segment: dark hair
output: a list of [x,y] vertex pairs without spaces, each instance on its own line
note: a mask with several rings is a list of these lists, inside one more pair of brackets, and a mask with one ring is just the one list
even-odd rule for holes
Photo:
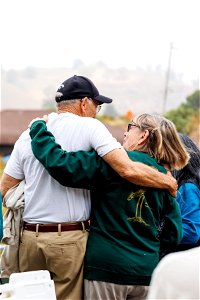
[[179,132],[179,136],[181,140],[185,146],[190,156],[189,162],[188,163],[183,169],[176,171],[172,172],[177,181],[178,185],[179,186],[186,182],[191,182],[195,184],[199,187],[200,187],[200,151],[196,144],[187,136],[180,133]]

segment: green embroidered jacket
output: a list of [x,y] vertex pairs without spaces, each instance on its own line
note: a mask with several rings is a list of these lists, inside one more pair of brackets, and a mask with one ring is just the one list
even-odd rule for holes
[[[67,152],[61,149],[60,145],[56,144],[54,137],[47,129],[44,121],[35,121],[31,127],[30,131],[30,135],[32,139],[32,149],[34,154],[47,170],[58,182],[65,186],[80,188],[85,188],[91,190],[92,209],[91,216],[91,225],[85,258],[84,267],[84,278],[90,280],[95,280],[127,285],[149,285],[152,273],[159,260],[159,248],[172,249],[182,240],[182,226],[180,210],[176,200],[164,190],[143,187],[135,185],[125,180],[112,170],[111,167],[100,158],[95,151],[86,152],[82,151],[74,152]],[[165,173],[166,171],[155,159],[144,153],[135,151],[131,151],[127,154],[134,161],[142,162],[157,169],[161,172]],[[164,219],[164,227],[160,233],[160,225]]]

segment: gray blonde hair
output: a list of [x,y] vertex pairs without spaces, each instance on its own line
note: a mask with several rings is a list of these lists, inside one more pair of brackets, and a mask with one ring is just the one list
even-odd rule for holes
[[77,102],[81,100],[82,99],[73,99],[71,100],[65,100],[58,102],[57,101],[57,106],[58,108],[62,108],[64,106],[68,106],[76,104]]
[[159,115],[143,114],[137,116],[134,120],[138,126],[142,130],[149,130],[149,136],[146,143],[141,150],[147,153],[155,158],[160,163],[164,165],[168,165],[170,170],[177,170],[181,169],[188,163],[189,159],[189,155],[186,149],[180,139],[175,126],[173,122]]

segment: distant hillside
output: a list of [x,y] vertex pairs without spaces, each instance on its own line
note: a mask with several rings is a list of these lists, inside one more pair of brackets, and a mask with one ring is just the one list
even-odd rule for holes
[[[86,67],[82,62],[76,61],[73,68],[45,69],[41,69],[29,67],[23,70],[10,70],[8,71],[2,70],[2,89],[1,110],[6,109],[44,109],[50,107],[55,107],[54,98],[55,92],[60,84],[66,79],[74,74],[88,76],[95,84],[101,93],[114,99],[113,105],[103,105],[102,113],[123,115],[129,110],[135,113],[144,112],[153,112],[162,113],[162,108],[165,80],[165,72],[159,66],[155,69],[148,68],[146,69],[139,68],[132,70],[123,68],[119,69],[110,69],[102,63]],[[192,93],[197,87],[197,83],[186,84],[182,80],[181,75],[171,73],[166,110],[175,108],[185,101],[186,97]]]

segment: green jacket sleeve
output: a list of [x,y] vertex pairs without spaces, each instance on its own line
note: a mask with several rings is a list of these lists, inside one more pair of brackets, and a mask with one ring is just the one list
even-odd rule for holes
[[94,186],[99,182],[100,178],[104,172],[107,168],[106,164],[98,155],[94,150],[88,151],[67,152],[61,149],[61,146],[55,142],[55,139],[51,132],[47,131],[46,123],[40,120],[33,123],[30,129],[30,137],[32,138],[31,147],[32,145],[32,150],[35,156],[42,164],[51,176],[58,181],[61,185],[77,188],[93,189]]
[[165,198],[163,203],[164,207],[163,212],[164,210],[164,224],[160,239],[161,244],[161,248],[167,250],[175,250],[176,246],[179,244],[182,239],[182,219],[180,209],[178,204],[175,198],[170,195],[166,193],[166,198]]

